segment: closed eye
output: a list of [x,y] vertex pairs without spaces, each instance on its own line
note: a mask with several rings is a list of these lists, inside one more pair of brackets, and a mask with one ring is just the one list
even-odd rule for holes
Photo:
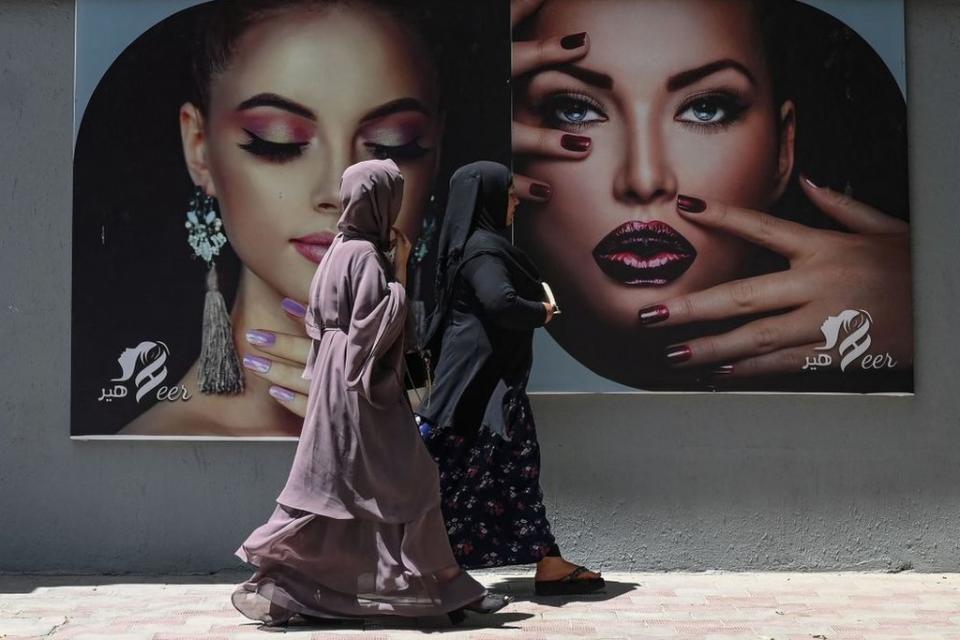
[[271,162],[282,163],[292,160],[302,155],[304,148],[310,143],[306,142],[299,142],[279,143],[263,139],[245,128],[244,132],[250,137],[249,141],[238,145],[239,147],[252,154]]

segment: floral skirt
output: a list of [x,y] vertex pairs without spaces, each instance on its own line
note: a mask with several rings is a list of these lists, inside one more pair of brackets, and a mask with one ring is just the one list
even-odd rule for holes
[[453,428],[438,428],[421,423],[421,434],[439,469],[442,500],[441,505],[451,547],[458,562],[467,569],[535,563],[548,555],[559,555],[546,515],[540,483],[540,450],[532,413],[526,393],[515,393],[505,404],[505,420],[507,431],[503,437],[483,426],[477,434],[460,434]]

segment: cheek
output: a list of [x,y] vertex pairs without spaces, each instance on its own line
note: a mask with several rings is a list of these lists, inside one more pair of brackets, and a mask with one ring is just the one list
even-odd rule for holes
[[696,194],[738,206],[763,209],[771,205],[776,189],[775,172],[777,165],[777,141],[772,127],[760,117],[716,134],[681,133],[673,137],[670,153],[680,193]]
[[284,198],[284,178],[278,170],[281,165],[265,165],[244,157],[245,152],[221,146],[213,148],[210,158],[210,167],[229,240],[239,252],[265,245],[264,241],[271,239],[275,232],[281,233],[276,222],[283,217],[278,215],[278,207],[286,200],[292,202],[291,198]]

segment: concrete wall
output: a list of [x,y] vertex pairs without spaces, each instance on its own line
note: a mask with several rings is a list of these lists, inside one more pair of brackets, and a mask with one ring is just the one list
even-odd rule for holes
[[[753,396],[537,397],[535,403],[544,451],[544,485],[558,538],[571,557],[612,569],[786,569],[957,570],[960,523],[960,397],[955,370],[960,354],[956,331],[960,134],[960,4],[950,0],[911,0],[908,4],[908,58],[917,332],[917,395],[912,398]],[[73,2],[4,0],[0,9],[0,399],[0,571],[198,572],[236,566],[231,554],[249,530],[268,516],[293,454],[291,443],[72,442],[68,438]]]

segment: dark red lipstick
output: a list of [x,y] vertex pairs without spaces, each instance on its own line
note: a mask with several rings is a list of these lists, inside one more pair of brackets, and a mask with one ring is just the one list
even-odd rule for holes
[[610,278],[628,286],[664,286],[679,278],[692,264],[697,256],[696,251],[686,238],[666,223],[659,221],[642,222],[638,221],[629,221],[616,228],[599,242],[593,251],[593,256],[600,269]]

